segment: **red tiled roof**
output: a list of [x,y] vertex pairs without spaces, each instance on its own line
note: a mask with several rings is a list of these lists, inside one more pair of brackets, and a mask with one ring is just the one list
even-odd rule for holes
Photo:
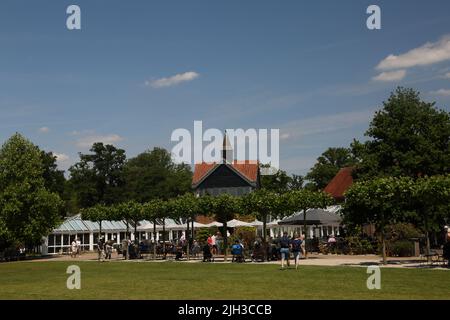
[[204,163],[199,163],[195,164],[194,173],[192,179],[192,184],[196,184],[211,170],[216,166],[216,163],[208,163],[202,162]]
[[344,192],[353,184],[353,180],[352,175],[353,168],[347,167],[339,170],[335,176],[324,189],[324,191],[330,194],[334,198],[340,200],[344,199]]
[[[258,177],[258,171],[259,165],[258,161],[252,161],[247,160],[243,161],[235,161],[232,163],[227,165],[231,166],[242,175],[247,179],[252,182],[256,182]],[[206,163],[204,162],[202,163],[195,164],[194,172],[192,180],[192,184],[196,184],[200,182],[206,175],[210,173],[211,170],[216,167],[217,163]]]

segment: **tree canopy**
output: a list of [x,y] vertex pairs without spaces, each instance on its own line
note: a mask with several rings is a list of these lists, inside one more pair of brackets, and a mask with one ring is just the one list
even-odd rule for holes
[[346,148],[329,148],[318,157],[316,163],[306,176],[305,178],[313,183],[315,190],[319,189],[320,190],[326,187],[329,182],[330,182],[340,169],[346,167],[355,165],[356,161],[355,157],[352,153],[350,149]]
[[356,178],[367,178],[379,176],[408,176],[414,178],[427,175],[445,174],[450,172],[450,113],[436,108],[435,104],[422,101],[418,92],[412,89],[398,88],[383,105],[382,109],[377,111],[366,134],[370,139],[363,143],[355,141],[352,148],[360,160],[355,172]]
[[34,244],[39,243],[42,237],[47,235],[56,226],[60,219],[59,213],[63,204],[58,194],[50,191],[46,187],[46,181],[44,177],[44,165],[41,150],[19,134],[15,134],[4,144],[0,150],[0,238],[4,243],[21,242],[25,244]]

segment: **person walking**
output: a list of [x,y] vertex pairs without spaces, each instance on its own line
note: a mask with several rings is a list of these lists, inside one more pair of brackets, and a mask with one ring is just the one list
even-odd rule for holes
[[290,260],[289,262],[290,256],[291,239],[288,237],[288,233],[284,231],[283,235],[280,240],[280,244],[281,264],[281,269],[284,269],[284,264],[285,260],[288,268],[290,265]]
[[105,247],[103,238],[100,238],[97,244],[98,258],[99,261],[105,261]]
[[301,256],[302,246],[302,242],[303,242],[300,235],[297,234],[292,241],[291,244],[293,254],[295,263],[295,267],[297,271],[298,268],[299,262],[299,260]]

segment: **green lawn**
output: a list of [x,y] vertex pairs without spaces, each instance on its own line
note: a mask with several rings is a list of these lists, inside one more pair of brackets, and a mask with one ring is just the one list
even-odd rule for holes
[[[100,263],[96,262],[20,262],[0,264],[0,299],[159,299],[345,299],[450,299],[450,272],[445,270],[401,269],[386,268],[381,270],[382,290],[367,290],[366,285],[367,276],[366,268],[352,267],[320,267],[312,266],[299,269],[280,270],[278,265],[246,264],[215,264],[164,262],[159,263],[113,262]],[[81,290],[67,290],[66,285],[67,275],[66,268],[71,264],[77,264],[81,269]]]

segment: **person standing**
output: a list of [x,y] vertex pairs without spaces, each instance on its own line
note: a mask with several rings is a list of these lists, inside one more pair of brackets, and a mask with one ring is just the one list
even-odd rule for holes
[[77,250],[77,254],[80,255],[81,255],[81,242],[79,238],[78,237],[75,239]]
[[290,252],[291,240],[288,236],[288,233],[284,231],[283,235],[280,240],[280,244],[281,264],[281,269],[284,269],[284,264],[285,260],[288,268],[290,265],[290,260],[289,262],[290,256]]
[[296,235],[292,241],[291,244],[293,254],[295,263],[295,268],[298,269],[299,262],[300,256],[301,258],[302,245],[302,241],[301,236],[297,235]]
[[76,258],[77,252],[77,247],[76,242],[74,239],[71,244],[71,256],[72,258]]
[[100,238],[98,241],[97,246],[98,256],[98,260],[103,262],[104,261],[105,253],[105,248],[103,238]]
[[121,243],[122,254],[125,260],[127,260],[128,252],[128,240],[125,238],[124,238]]
[[212,235],[211,240],[212,250],[213,256],[216,255],[217,255],[217,246],[216,239],[217,241],[217,237],[214,233],[214,235]]

